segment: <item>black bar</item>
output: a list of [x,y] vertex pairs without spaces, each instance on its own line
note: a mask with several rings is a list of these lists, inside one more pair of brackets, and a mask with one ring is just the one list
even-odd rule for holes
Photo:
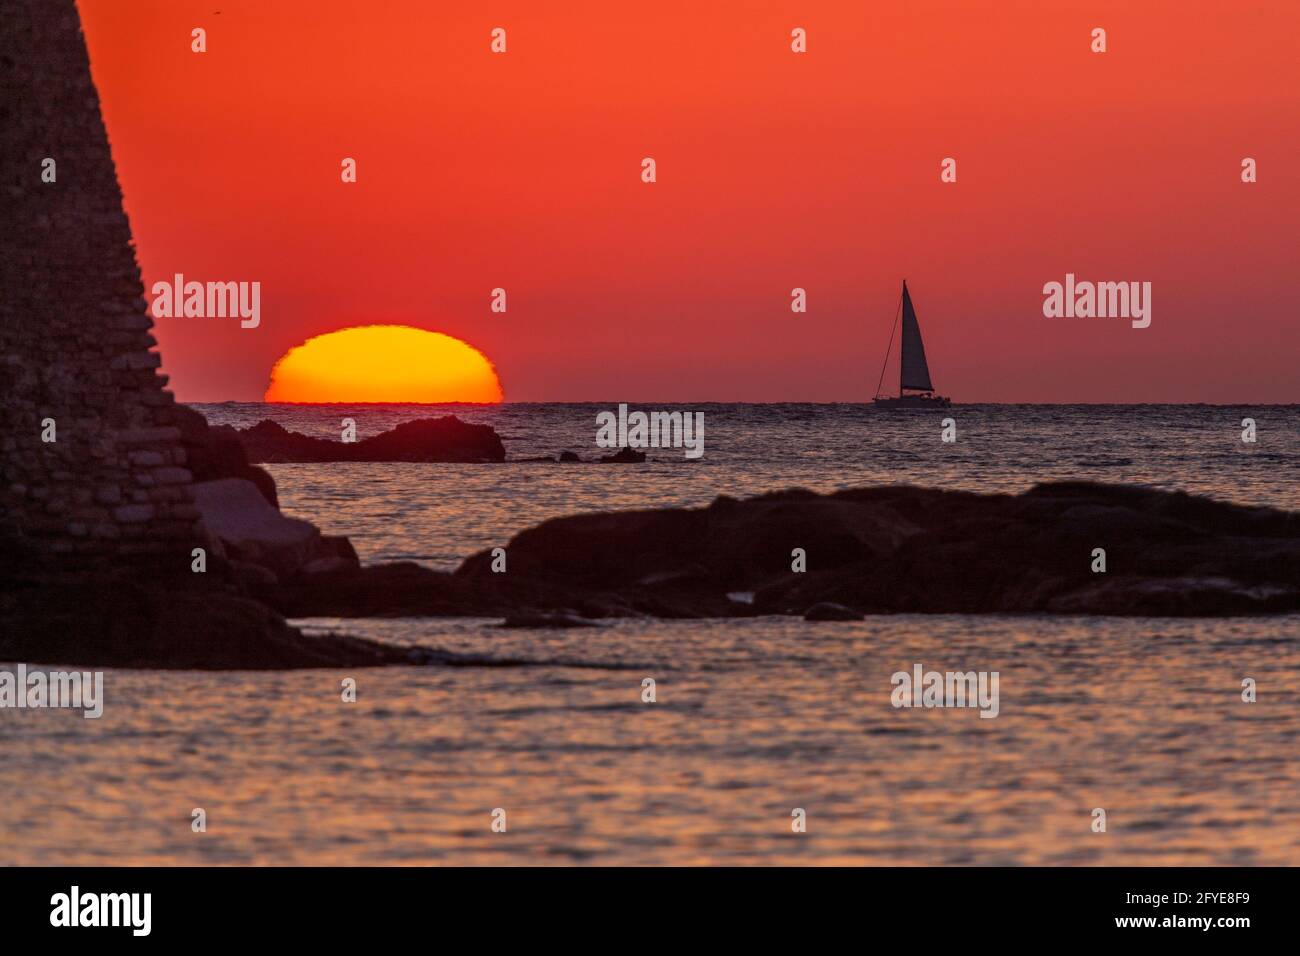
[[[783,940],[809,949],[816,940],[946,946],[1048,938],[1066,941],[1129,938],[1142,944],[1204,940],[1228,946],[1285,932],[1292,922],[1297,884],[1295,869],[1166,868],[1084,869],[1003,868],[789,869],[368,868],[364,869],[266,868],[31,868],[0,871],[0,920],[7,943],[30,938],[87,943],[149,939],[167,943],[274,940],[336,944],[352,939],[374,942],[425,939],[431,946],[463,948],[513,939],[532,945],[587,941],[621,947],[676,946],[707,937],[770,946]],[[118,927],[52,926],[57,893],[70,897],[76,885],[84,911],[87,894],[149,893],[149,934],[137,938],[129,916],[142,928],[142,911],[124,911]]]

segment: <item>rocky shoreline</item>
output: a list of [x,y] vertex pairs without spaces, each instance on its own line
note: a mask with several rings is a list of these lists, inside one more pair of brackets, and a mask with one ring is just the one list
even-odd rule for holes
[[[506,567],[490,551],[472,555],[452,574],[404,562],[363,566],[347,538],[322,535],[313,524],[281,514],[272,477],[252,463],[241,433],[209,426],[199,413],[178,407],[206,563],[203,574],[182,566],[166,574],[123,567],[54,575],[12,552],[0,564],[0,659],[106,666],[232,669],[361,666],[437,661],[436,657],[341,635],[303,636],[286,617],[473,616],[505,618],[509,627],[564,627],[626,617],[673,619],[791,615],[829,622],[885,613],[1036,614],[1167,616],[1259,615],[1300,611],[1300,514],[1229,504],[1176,492],[1075,482],[1040,485],[1020,495],[988,495],[907,487],[862,488],[823,495],[794,489],[743,500],[721,497],[706,507],[598,513],[556,518],[521,532],[504,544]],[[465,436],[456,426],[440,425],[440,435]]]
[[307,636],[287,623],[282,616],[260,602],[238,593],[167,587],[126,575],[106,575],[74,581],[40,582],[16,591],[8,589],[0,596],[0,660],[83,667],[117,667],[153,669],[254,670],[377,666],[412,662],[407,650],[345,635]]
[[[206,440],[225,459],[237,447],[243,460],[253,463],[389,462],[450,463],[507,462],[506,452],[499,435],[491,426],[465,423],[454,415],[434,419],[418,419],[401,423],[380,434],[354,441],[323,439],[288,430],[274,420],[266,419],[245,428],[213,426]],[[627,464],[643,463],[648,459],[646,453],[627,447],[608,455],[585,460],[569,449],[555,455],[513,459],[511,463],[566,463]],[[195,427],[191,416],[203,417],[194,411],[180,405],[192,431]],[[200,450],[200,458],[211,457]]]
[[258,463],[319,462],[498,462],[506,460],[505,450],[499,436],[490,426],[465,423],[453,415],[434,419],[420,419],[401,423],[381,434],[354,441],[337,441],[313,437],[290,431],[272,420],[264,420],[243,430],[222,426],[212,430],[224,441],[233,436],[242,446],[249,462]]
[[[590,618],[643,616],[656,618],[741,617],[770,614],[841,620],[882,613],[1006,613],[1154,616],[1212,616],[1300,612],[1300,515],[1144,488],[1081,483],[1039,485],[1020,495],[987,495],[906,487],[856,489],[825,495],[795,489],[744,500],[720,497],[707,507],[589,514],[553,519],[519,533],[505,545],[507,572],[497,573],[489,551],[471,556],[451,575],[406,563],[339,569],[270,586],[258,597],[291,616],[503,615],[551,612]],[[1098,570],[1097,548],[1105,552],[1105,571]]]

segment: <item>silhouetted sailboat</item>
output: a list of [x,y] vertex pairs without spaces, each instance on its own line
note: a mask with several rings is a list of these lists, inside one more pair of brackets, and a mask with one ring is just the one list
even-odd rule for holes
[[[934,394],[919,325],[907,286],[904,279],[899,311],[896,316],[873,405],[888,408],[927,408],[948,407],[951,399]],[[900,352],[899,396],[883,396],[880,392],[900,314],[902,318],[902,330]]]

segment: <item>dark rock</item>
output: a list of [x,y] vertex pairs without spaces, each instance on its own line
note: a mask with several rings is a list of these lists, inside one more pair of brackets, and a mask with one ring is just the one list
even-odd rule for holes
[[192,497],[204,528],[219,544],[220,552],[240,566],[255,565],[265,569],[265,575],[242,569],[239,575],[251,594],[264,595],[268,584],[359,568],[357,553],[346,537],[325,536],[310,522],[285,516],[269,504],[249,481],[228,478],[192,485]]
[[359,565],[359,558],[354,546],[346,536],[321,535],[320,554],[340,558],[352,565]]
[[854,621],[863,619],[864,615],[846,606],[830,602],[819,602],[808,609],[804,614],[804,619],[808,621]]
[[[261,597],[286,616],[457,615],[490,616],[571,614],[575,607],[588,618],[638,616],[678,618],[792,614],[821,619],[858,619],[860,613],[1009,613],[1165,615],[1259,614],[1300,610],[1300,515],[1148,489],[1067,483],[1041,486],[1016,497],[897,487],[846,490],[826,496],[795,490],[739,501],[721,496],[710,506],[578,515],[550,520],[516,535],[509,543],[509,574],[493,573],[489,551],[470,556],[453,575],[409,564],[337,568],[282,583]],[[1091,573],[1091,550],[1099,546],[1107,550],[1108,573]],[[790,565],[795,547],[806,551],[807,571],[795,572]],[[752,604],[731,599],[736,593],[754,594]]]
[[558,461],[562,463],[571,463],[580,462],[581,458],[575,453],[571,451],[565,450],[558,457]]
[[82,577],[73,582],[0,594],[0,659],[85,667],[134,667],[164,669],[236,669],[240,670],[355,667],[409,663],[404,649],[346,636],[305,636],[259,602],[233,594],[147,586],[125,579],[95,580]]
[[[657,616],[763,613],[799,614],[820,601],[873,612],[968,613],[1008,612],[1187,615],[1300,611],[1300,514],[1234,505],[1182,494],[1135,487],[1061,483],[1040,486],[1018,496],[889,487],[847,490],[825,496],[796,490],[739,501],[721,497],[708,508],[590,514],[554,519],[520,533],[508,545],[511,587],[547,585],[618,597],[626,608]],[[468,558],[456,575],[479,580],[491,571],[487,552]],[[1091,572],[1091,550],[1106,548],[1108,572]],[[726,600],[727,592],[755,591],[752,607]],[[807,552],[807,572],[790,570],[794,548]]]
[[255,595],[266,591],[278,585],[279,581],[278,577],[272,569],[263,565],[233,559],[230,563],[233,571],[242,588],[247,592]]
[[322,616],[356,617],[377,616],[451,616],[466,615],[499,616],[513,609],[507,602],[494,595],[493,579],[472,582],[423,567],[412,562],[396,562],[322,573],[284,583],[264,599],[287,617]]
[[280,579],[293,578],[309,561],[333,555],[322,553],[323,546],[319,532],[312,523],[287,517],[267,502],[250,482],[239,479],[227,478],[214,481],[197,483],[192,486],[193,499],[206,529],[221,542],[224,551],[230,558],[267,567]]
[[637,451],[629,447],[624,447],[615,454],[599,458],[599,463],[643,463],[646,459],[646,453]]
[[299,573],[305,576],[312,576],[326,574],[335,574],[341,572],[345,572],[357,567],[357,563],[338,556],[325,556],[312,559],[302,566]]
[[194,482],[212,481],[225,478],[239,478],[251,481],[272,506],[278,507],[278,498],[274,479],[267,471],[249,463],[246,453],[234,429],[227,426],[211,427],[202,414],[188,406],[176,405],[174,411],[181,434],[181,445],[186,454],[186,468],[192,473]]
[[325,462],[348,461],[383,462],[500,462],[505,460],[505,451],[499,436],[490,426],[467,424],[452,415],[436,419],[422,419],[401,423],[391,430],[356,442],[345,442],[313,437],[289,431],[274,421],[266,420],[236,433],[250,460],[256,462]]

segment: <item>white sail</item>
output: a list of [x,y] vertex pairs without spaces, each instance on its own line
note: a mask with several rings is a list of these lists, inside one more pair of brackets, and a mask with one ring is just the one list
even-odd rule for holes
[[900,388],[932,391],[933,387],[930,377],[919,326],[909,293],[904,281],[903,294]]

